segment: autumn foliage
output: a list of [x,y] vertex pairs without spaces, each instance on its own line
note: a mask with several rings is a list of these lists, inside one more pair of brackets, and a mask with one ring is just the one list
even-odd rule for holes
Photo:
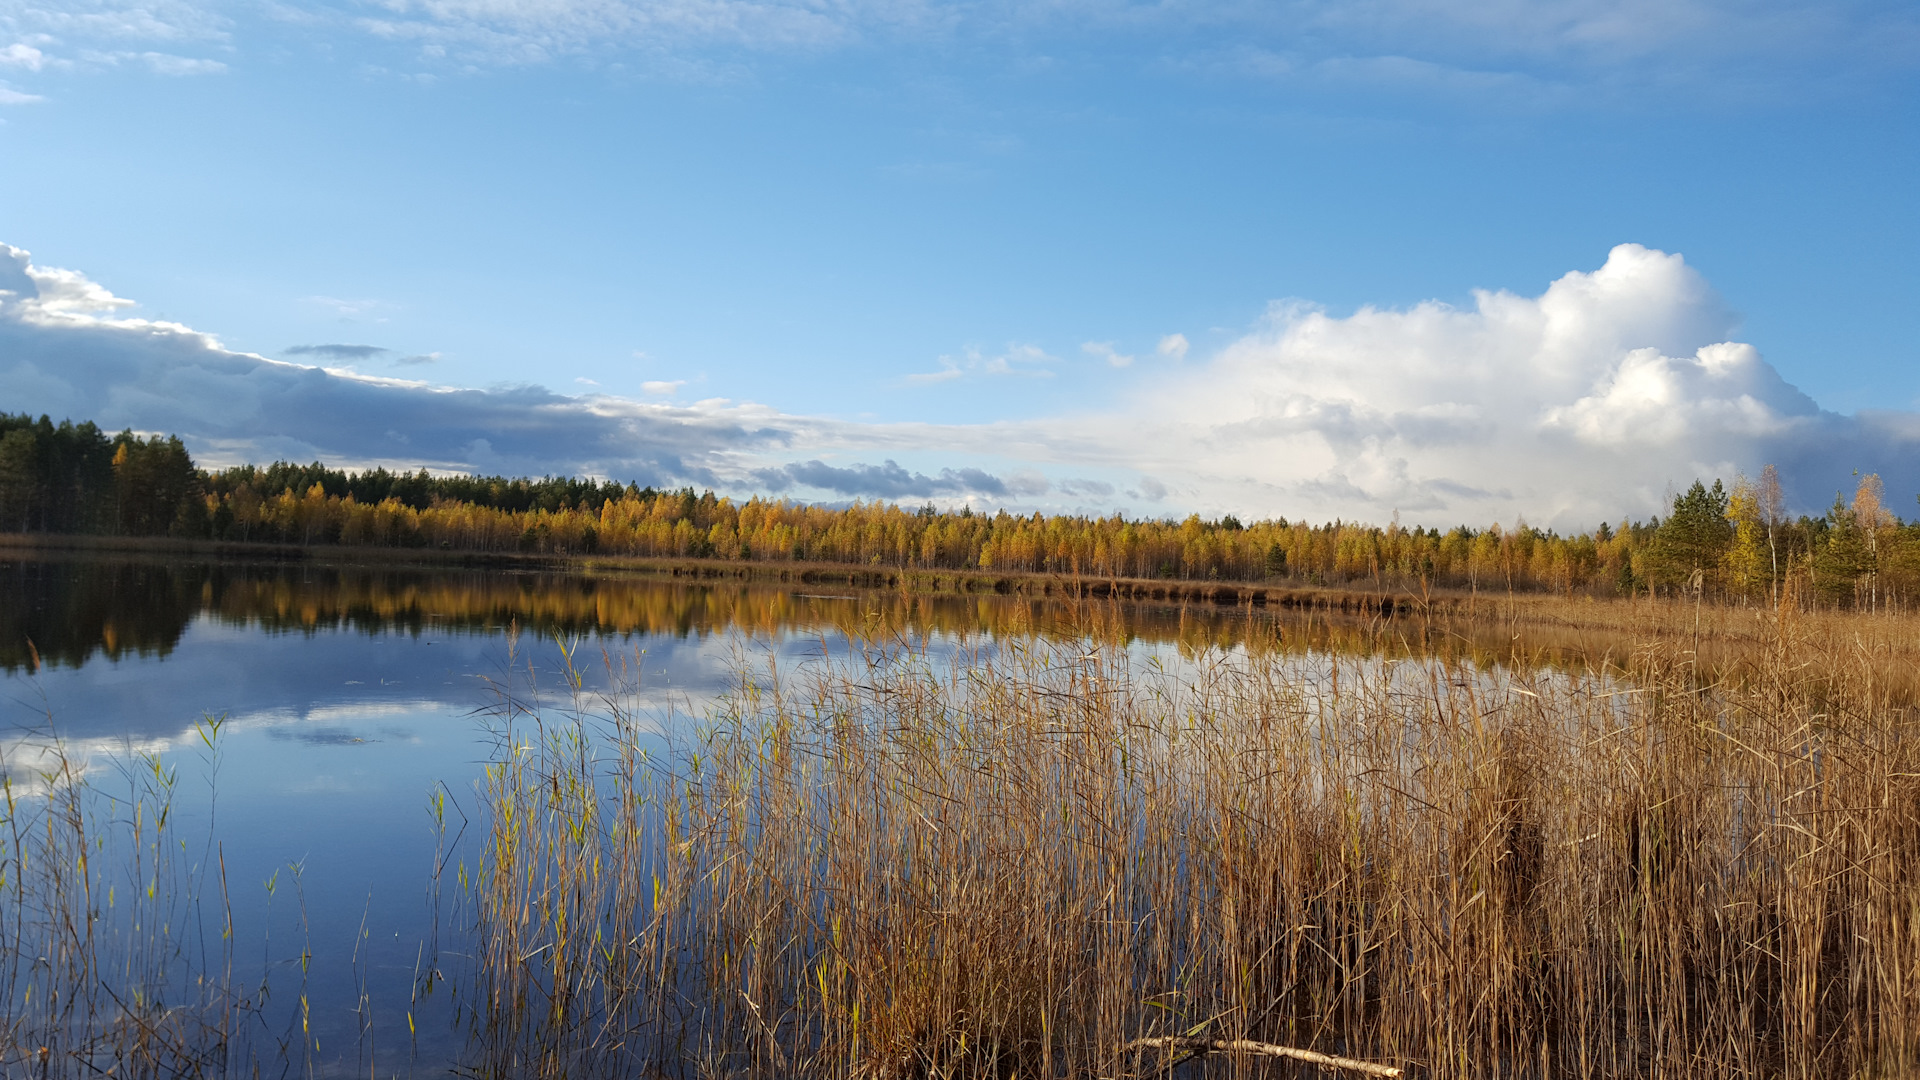
[[[195,470],[177,439],[107,438],[92,427],[0,416],[0,529],[171,535],[230,541],[562,556],[817,563],[966,572],[1245,581],[1284,579],[1300,584],[1421,590],[1530,591],[1616,595],[1650,591],[1726,599],[1778,599],[1863,607],[1902,606],[1920,590],[1920,529],[1892,515],[1879,477],[1862,478],[1822,516],[1789,518],[1771,466],[1755,481],[1697,483],[1673,499],[1668,516],[1567,535],[1524,523],[1442,529],[1334,522],[1140,519],[906,508],[878,501],[831,507],[757,496],[746,500],[568,478],[518,479],[334,470],[318,464]],[[80,462],[67,481],[41,467],[51,461]]]

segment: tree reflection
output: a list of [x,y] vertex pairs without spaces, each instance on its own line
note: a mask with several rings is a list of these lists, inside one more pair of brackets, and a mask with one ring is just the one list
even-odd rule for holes
[[[196,562],[79,556],[0,562],[0,664],[9,675],[41,665],[78,667],[98,656],[167,656],[196,617],[270,633],[495,634],[512,625],[539,636],[690,636],[732,633],[767,639],[815,631],[863,640],[935,633],[952,637],[1069,636],[1125,645],[1136,641],[1171,643],[1190,656],[1211,648],[1302,649],[1391,655],[1444,654],[1503,661],[1513,654],[1512,627],[1489,621],[1361,617],[1196,600],[1158,602],[1072,599],[996,594],[914,593],[832,586],[700,581],[654,577],[280,563]],[[1583,640],[1531,633],[1547,661],[1595,654]]]

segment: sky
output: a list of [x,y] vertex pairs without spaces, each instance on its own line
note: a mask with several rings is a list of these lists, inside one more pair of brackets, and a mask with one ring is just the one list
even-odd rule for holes
[[0,408],[180,434],[204,464],[291,459],[457,471],[576,474],[831,502],[862,498],[1056,512],[1546,524],[1570,528],[1650,514],[1690,481],[1779,465],[1797,507],[1820,511],[1861,471],[1881,472],[1897,507],[1920,491],[1920,209],[1920,11],[1908,4],[1561,0],[1062,3],[668,0],[0,0],[0,320]]

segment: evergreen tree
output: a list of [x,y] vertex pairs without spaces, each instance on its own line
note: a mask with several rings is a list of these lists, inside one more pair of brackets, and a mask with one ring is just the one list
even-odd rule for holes
[[1287,553],[1277,540],[1269,544],[1265,557],[1264,564],[1267,575],[1276,576],[1285,575],[1287,568]]
[[1655,534],[1650,562],[1654,581],[1670,585],[1687,585],[1699,576],[1704,583],[1716,576],[1734,536],[1734,525],[1728,518],[1729,496],[1717,478],[1710,489],[1697,479],[1685,493],[1674,498],[1670,515]]
[[1825,519],[1825,527],[1812,551],[1813,584],[1821,598],[1843,605],[1854,601],[1857,585],[1870,568],[1870,555],[1866,536],[1853,510],[1846,505],[1842,494],[1836,493],[1835,500]]

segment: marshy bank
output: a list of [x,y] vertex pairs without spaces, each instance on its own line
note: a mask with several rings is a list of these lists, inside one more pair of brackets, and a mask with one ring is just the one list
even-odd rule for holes
[[[1911,689],[1914,625],[1904,617],[1723,612],[1661,605],[1553,622],[1276,618],[1209,607],[674,587],[654,593],[531,576],[168,572],[101,590],[50,570],[38,619],[76,624],[63,661],[29,662],[52,695],[127,670],[144,702],[239,672],[241,656],[326,707],[242,702],[225,724],[128,734],[121,764],[14,769],[1,876],[7,1071],[49,1076],[278,1074],[1059,1076],[1214,1075],[1313,1069],[1224,1054],[1180,1062],[1140,1038],[1252,1039],[1380,1062],[1420,1076],[1896,1076],[1916,1063],[1920,777]],[[101,644],[127,595],[183,611],[166,654]],[[290,825],[243,838],[285,802]],[[377,861],[386,873],[371,890],[351,873]],[[188,805],[203,776],[220,810]],[[407,753],[427,772],[379,773]]]

